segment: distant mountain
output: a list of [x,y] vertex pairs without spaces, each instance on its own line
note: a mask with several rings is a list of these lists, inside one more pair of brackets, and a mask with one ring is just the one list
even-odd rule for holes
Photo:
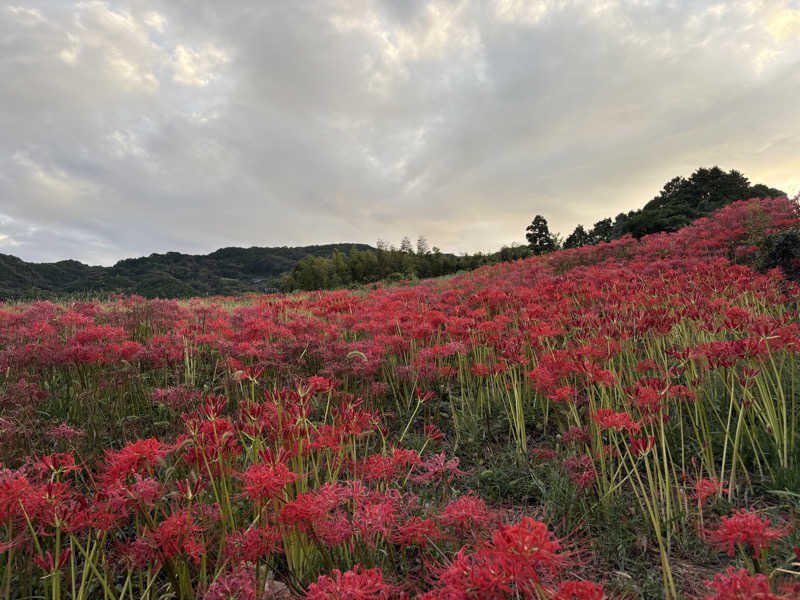
[[68,295],[99,295],[111,293],[137,294],[146,297],[174,298],[215,295],[235,295],[251,292],[264,293],[278,290],[281,275],[290,272],[299,261],[308,256],[321,257],[333,256],[334,250],[347,254],[351,249],[364,250],[372,249],[369,245],[344,243],[298,247],[279,247],[223,248],[206,255],[192,255],[175,252],[121,260],[111,267],[89,266],[74,260],[66,260],[53,263],[31,263],[10,255],[0,253],[0,300],[50,298]]

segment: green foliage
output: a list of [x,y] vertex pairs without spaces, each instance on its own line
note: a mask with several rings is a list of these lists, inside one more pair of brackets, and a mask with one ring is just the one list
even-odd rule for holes
[[718,167],[697,169],[689,178],[676,177],[665,183],[660,193],[641,209],[619,214],[613,219],[605,218],[597,222],[588,233],[580,224],[565,241],[564,247],[569,248],[609,241],[628,235],[638,238],[649,234],[675,231],[702,217],[707,216],[716,210],[734,202],[745,199],[786,196],[786,192],[760,184],[750,186],[748,179],[738,171],[725,172]]
[[393,282],[443,276],[488,265],[520,259],[530,255],[530,250],[526,246],[504,247],[499,251],[491,254],[456,255],[442,252],[435,245],[430,251],[426,239],[419,237],[414,253],[409,237],[405,237],[400,248],[390,247],[383,241],[378,241],[376,249],[359,250],[354,248],[347,255],[335,251],[331,257],[309,256],[297,263],[293,270],[282,278],[281,286],[284,291],[331,289],[369,284],[381,281]]
[[542,215],[536,215],[531,223],[526,229],[526,238],[533,254],[539,255],[551,252],[557,249],[556,238],[550,233],[547,221]]
[[605,218],[595,224],[589,235],[590,237],[590,243],[595,243],[603,241],[609,241],[614,238],[614,231],[612,222],[610,218]]
[[[26,262],[14,256],[0,254],[0,300],[13,300],[35,298],[48,298],[86,294],[99,295],[113,293],[135,294],[149,298],[174,298],[216,295],[238,295],[251,292],[261,293],[278,291],[281,276],[289,272],[306,257],[332,257],[339,277],[347,277],[349,272],[342,261],[347,252],[369,250],[369,246],[361,244],[330,244],[304,247],[246,248],[224,248],[207,255],[190,255],[174,252],[122,260],[111,267],[89,266],[73,260],[39,264]],[[342,280],[341,285],[348,285],[350,281]]]
[[580,223],[571,234],[566,239],[564,243],[564,249],[579,247],[591,243],[592,239],[589,233],[584,228]]
[[780,267],[787,278],[794,281],[800,281],[800,229],[794,229],[783,231],[768,237],[761,241],[761,249],[757,257],[757,268],[762,271]]
[[675,177],[666,183],[659,194],[641,209],[618,215],[614,222],[610,236],[612,240],[628,234],[638,238],[648,234],[666,231],[675,231],[697,219],[708,215],[720,208],[736,201],[753,198],[775,197],[787,195],[783,191],[760,184],[750,186],[748,179],[738,171],[732,170],[727,173],[716,166],[709,168],[699,168],[689,178]]

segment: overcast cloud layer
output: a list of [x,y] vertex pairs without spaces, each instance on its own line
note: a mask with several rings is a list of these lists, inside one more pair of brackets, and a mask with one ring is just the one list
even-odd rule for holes
[[524,227],[537,212],[547,216],[552,230],[564,232],[643,205],[671,177],[716,164],[795,195],[800,189],[800,9],[798,2],[631,2],[354,0],[350,1],[174,0],[13,2],[0,7],[0,251],[38,262],[74,258],[94,264],[111,264],[120,258],[170,250],[199,253],[225,246],[268,246],[350,241],[372,243],[421,235],[448,252],[488,250],[523,240]]

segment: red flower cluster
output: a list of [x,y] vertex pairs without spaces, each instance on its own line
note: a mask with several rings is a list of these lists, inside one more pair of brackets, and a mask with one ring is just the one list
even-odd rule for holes
[[[30,585],[29,596],[52,595],[64,576],[88,593],[125,581],[131,596],[166,587],[174,597],[259,598],[268,573],[284,576],[296,590],[305,585],[309,598],[515,598],[597,600],[609,597],[602,584],[577,580],[580,559],[541,522],[526,516],[514,524],[475,494],[456,495],[456,479],[473,473],[450,451],[481,446],[481,461],[510,439],[519,461],[538,456],[535,467],[571,480],[592,505],[635,486],[637,474],[652,485],[653,516],[669,513],[662,504],[671,493],[679,506],[692,491],[699,510],[725,484],[710,478],[693,482],[680,472],[696,461],[694,473],[725,473],[734,493],[744,485],[745,460],[794,468],[791,445],[798,423],[786,390],[800,351],[799,288],[776,272],[757,273],[743,265],[761,236],[800,224],[796,203],[780,199],[736,203],[678,232],[597,244],[416,285],[283,296],[201,299],[184,302],[116,297],[107,302],[0,304],[0,542],[2,581]],[[737,545],[758,556],[789,531],[743,509],[723,519],[708,539],[732,555]],[[790,597],[790,591],[770,592],[761,577],[731,570],[708,583],[716,599]]]
[[738,510],[728,517],[722,517],[720,527],[708,533],[710,540],[717,546],[728,551],[729,556],[734,556],[737,544],[751,549],[754,557],[758,557],[762,550],[769,548],[773,541],[788,534],[791,529],[789,525],[779,528],[771,527],[769,520],[753,510]]

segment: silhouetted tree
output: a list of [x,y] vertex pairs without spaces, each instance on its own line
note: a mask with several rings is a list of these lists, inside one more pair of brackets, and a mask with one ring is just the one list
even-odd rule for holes
[[591,243],[595,243],[603,241],[610,241],[613,237],[613,224],[610,218],[606,218],[595,223],[590,233],[591,239]]
[[735,169],[727,173],[715,165],[711,168],[699,168],[689,178],[675,177],[666,183],[659,194],[649,202],[640,210],[629,213],[626,223],[615,232],[616,237],[629,233],[637,237],[662,231],[674,231],[735,201],[753,198],[774,197],[787,195],[780,190],[760,184],[751,187],[747,178]]
[[585,231],[584,226],[579,224],[571,234],[564,240],[564,248],[575,248],[591,243],[591,237],[589,233]]
[[549,230],[547,221],[542,215],[536,215],[531,223],[526,229],[526,237],[529,246],[534,254],[538,255],[550,252],[556,249],[556,244],[555,239]]

